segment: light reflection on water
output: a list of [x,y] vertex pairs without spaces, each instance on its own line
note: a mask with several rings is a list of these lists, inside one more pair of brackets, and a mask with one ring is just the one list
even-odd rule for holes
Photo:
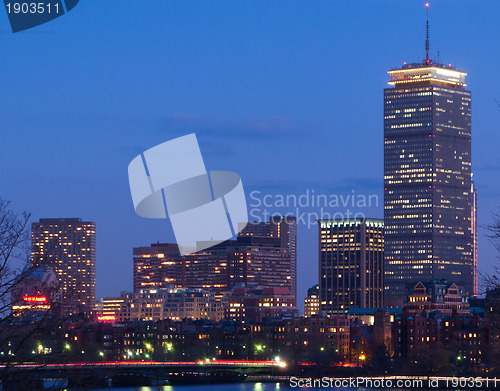
[[[197,385],[156,386],[148,387],[115,388],[110,388],[94,390],[95,391],[192,391],[270,391],[315,390],[355,391],[353,390],[366,391],[374,390],[376,389],[362,388],[310,388],[306,387],[302,388],[296,387],[292,387],[284,383],[237,383],[233,384],[219,384]],[[391,391],[407,391],[402,389],[392,388]]]

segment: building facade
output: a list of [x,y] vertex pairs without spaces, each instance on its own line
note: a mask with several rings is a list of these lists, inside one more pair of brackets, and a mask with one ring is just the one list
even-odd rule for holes
[[235,240],[230,240],[208,246],[204,250],[180,256],[176,244],[153,244],[148,247],[134,248],[134,291],[145,289],[159,289],[168,287],[202,289],[209,290],[215,293],[218,299],[239,284],[256,285],[274,288],[288,288],[296,298],[296,219],[292,217],[276,217],[267,223],[249,223]]
[[139,247],[133,249],[133,288],[135,293],[142,289],[155,289],[162,288],[166,286],[181,287],[185,286],[184,269],[183,259],[180,255],[177,245],[168,243],[157,243],[147,247]]
[[479,296],[478,269],[478,242],[477,219],[477,204],[478,200],[476,187],[474,181],[471,184],[471,224],[472,246],[473,272],[473,296]]
[[317,284],[307,290],[307,296],[304,300],[304,317],[308,317],[318,315],[320,311],[320,304],[319,285]]
[[383,269],[384,247],[384,221],[379,219],[334,219],[332,220],[319,220],[319,279],[320,313],[329,315],[347,312],[348,308],[374,308],[383,307]]
[[423,283],[419,281],[417,284],[408,286],[408,296],[406,302],[403,306],[404,310],[409,313],[419,314],[425,311],[431,312],[438,310],[445,316],[450,316],[455,312],[462,315],[471,313],[467,295],[463,288],[459,287],[454,283],[449,283],[445,280],[431,280],[433,281]]
[[147,289],[132,293],[126,293],[122,294],[123,303],[121,303],[117,318],[119,322],[125,322],[137,320],[146,321],[157,321],[165,319],[180,320],[185,318],[218,320],[223,317],[223,309],[221,303],[216,301],[214,293],[200,289]]
[[49,267],[55,271],[62,294],[63,306],[72,312],[79,311],[87,311],[92,309],[95,303],[95,278],[96,256],[96,222],[85,222],[78,218],[46,218],[32,224],[31,237],[32,267]]
[[252,322],[261,322],[265,317],[269,319],[286,315],[293,315],[296,311],[296,302],[294,297],[288,288],[264,288],[260,287],[250,288],[247,287],[243,288],[235,288],[228,297],[227,301],[226,314],[227,318],[246,320]]
[[290,273],[291,281],[290,290],[295,299],[297,296],[297,224],[296,217],[290,216],[271,216],[269,222],[251,222],[247,223],[244,229],[240,232],[239,236],[254,236],[276,238],[280,238],[280,244],[282,248],[288,248],[290,259]]
[[403,304],[406,284],[421,280],[446,279],[464,287],[469,294],[473,293],[473,271],[471,225],[471,92],[465,89],[465,73],[452,67],[434,63],[428,59],[421,63],[404,65],[400,68],[389,70],[391,88],[384,89],[384,210],[385,232],[385,296],[387,305],[396,306]]

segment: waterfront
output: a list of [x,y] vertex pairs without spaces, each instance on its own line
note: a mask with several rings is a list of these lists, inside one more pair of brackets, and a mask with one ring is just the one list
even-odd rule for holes
[[[306,383],[298,384],[292,381],[288,382],[248,383],[218,384],[194,385],[157,386],[139,387],[115,388],[107,388],[93,389],[93,391],[103,391],[107,390],[124,391],[217,391],[276,391],[305,390],[333,390],[344,391],[357,390],[370,391],[388,389],[399,391],[414,389],[425,390],[462,390],[485,389],[498,389],[493,383],[489,384],[485,383],[486,379],[474,378],[477,381],[481,381],[481,386],[477,382],[475,387],[471,384],[454,387],[454,380],[459,381],[466,378],[447,378],[449,383],[432,383],[432,381],[417,383],[413,386],[407,385],[403,387],[394,387],[396,384],[373,384],[368,387],[345,387],[332,384],[328,386],[318,387],[313,387]],[[416,379],[412,379],[406,378],[406,381],[419,381]],[[494,382],[495,379],[488,379]]]
[[[240,383],[238,384],[201,385],[163,386],[149,387],[115,388],[96,389],[92,391],[192,391],[190,390],[197,391],[285,391],[301,389],[314,390],[320,390],[333,389],[341,391],[356,390],[361,388],[306,388],[292,387],[284,383]],[[362,388],[367,391],[372,390],[373,389]],[[394,391],[403,390],[401,389],[394,389]]]

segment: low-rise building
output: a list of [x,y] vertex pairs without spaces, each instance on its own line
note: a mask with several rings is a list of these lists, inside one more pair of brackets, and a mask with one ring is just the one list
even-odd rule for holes
[[285,315],[292,315],[296,310],[296,302],[294,297],[288,288],[266,287],[260,287],[250,288],[244,287],[242,288],[235,288],[227,298],[228,301],[226,313],[227,317],[233,319],[243,319],[253,322],[259,322],[266,318],[273,318]]
[[220,320],[223,316],[223,309],[220,301],[216,301],[214,293],[200,289],[173,289],[163,289],[143,290],[133,293],[126,293],[122,295],[123,302],[118,313],[118,321],[123,322],[137,320],[152,321],[156,321],[168,318],[174,320],[180,320],[186,318]]
[[450,316],[455,312],[465,315],[470,312],[470,308],[467,294],[463,288],[459,287],[454,283],[450,283],[446,280],[433,280],[426,283],[420,282],[414,285],[408,285],[408,296],[403,308],[409,312],[417,314],[423,311],[431,311],[439,310],[445,316]]

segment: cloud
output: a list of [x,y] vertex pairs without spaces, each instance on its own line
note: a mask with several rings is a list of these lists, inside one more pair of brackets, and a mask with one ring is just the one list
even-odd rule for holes
[[335,183],[327,183],[320,181],[300,181],[272,180],[246,184],[246,188],[250,191],[255,190],[276,194],[297,194],[308,190],[313,190],[317,193],[327,194],[346,193],[352,192],[353,190],[357,193],[369,192],[371,194],[383,194],[383,180],[371,177],[359,177],[357,178],[340,178],[335,180]]
[[255,140],[270,139],[286,137],[301,137],[318,131],[318,127],[312,124],[303,122],[286,117],[278,116],[265,117],[261,118],[256,117],[252,118],[238,119],[207,117],[185,113],[177,113],[171,115],[160,121],[160,130],[183,130],[189,132],[195,132],[199,138],[208,137],[212,138],[217,137],[223,138],[250,139]]

